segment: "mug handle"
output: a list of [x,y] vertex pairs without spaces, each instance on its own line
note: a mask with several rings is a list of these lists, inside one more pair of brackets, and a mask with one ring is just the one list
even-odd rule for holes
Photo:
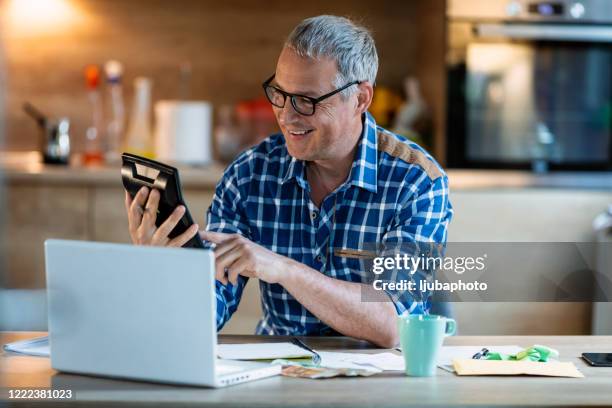
[[457,328],[457,324],[455,320],[451,318],[446,318],[446,323],[445,336],[451,336],[455,334]]

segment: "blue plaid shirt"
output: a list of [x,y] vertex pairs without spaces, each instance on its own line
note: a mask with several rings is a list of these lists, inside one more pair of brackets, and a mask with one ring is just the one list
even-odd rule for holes
[[[452,216],[452,208],[448,200],[448,179],[434,159],[417,145],[378,126],[370,114],[363,115],[363,130],[350,173],[346,181],[322,201],[318,209],[310,199],[310,187],[305,176],[305,163],[290,156],[282,134],[276,134],[242,153],[225,171],[216,188],[216,192],[209,210],[207,230],[229,233],[238,233],[276,253],[292,258],[332,278],[353,282],[366,282],[366,276],[358,256],[366,243],[446,242],[448,224]],[[280,285],[259,281],[263,316],[256,329],[256,334],[297,335],[319,335],[332,334],[333,330],[305,308]],[[239,283],[223,285],[216,280],[217,312],[217,325],[220,330],[237,309],[248,278],[239,275]],[[391,297],[398,314],[420,313],[429,306],[420,301]]]

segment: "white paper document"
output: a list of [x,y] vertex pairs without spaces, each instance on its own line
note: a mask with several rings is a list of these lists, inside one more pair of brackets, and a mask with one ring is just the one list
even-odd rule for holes
[[[352,368],[365,368],[372,367],[375,369],[383,371],[405,371],[405,365],[403,355],[387,352],[374,354],[352,353],[318,352],[322,358],[321,366],[333,368],[349,367]],[[486,348],[492,351],[507,354],[515,354],[524,349],[516,345],[504,345],[500,346],[442,346],[438,361],[437,366],[450,372],[454,372],[452,361],[454,359],[471,359],[473,355]]]
[[313,356],[312,353],[294,344],[287,342],[281,343],[255,343],[233,344],[219,344],[217,347],[218,358],[234,360],[258,360],[279,359],[302,358],[309,358]]
[[319,366],[328,368],[347,369],[353,369],[366,370],[378,372],[382,371],[381,369],[370,364],[364,360],[365,354],[321,351],[322,352],[318,352],[321,358]]
[[[284,359],[301,358],[309,358],[313,356],[309,351],[305,350],[298,346],[291,343],[254,343],[252,344],[222,344],[218,345],[217,353],[219,357],[224,359],[239,360]],[[348,368],[377,371],[390,370],[403,370],[403,364],[402,355],[398,356],[390,353],[369,354],[321,351],[317,353],[321,356],[320,366],[330,368]]]
[[45,337],[41,337],[8,343],[4,345],[3,349],[8,352],[18,353],[20,354],[33,356],[46,357],[50,357],[50,350],[48,336],[43,336]]
[[383,371],[404,371],[404,363],[403,356],[388,352],[372,354],[353,354],[353,363],[363,366],[365,365],[373,367]]
[[[351,353],[320,352],[322,359],[321,365],[329,368],[344,367],[348,365],[352,368],[363,368],[372,367],[378,370],[387,371],[405,371],[405,365],[403,355],[389,352],[373,354]],[[505,345],[501,346],[442,346],[437,365],[441,368],[454,373],[452,360],[465,358],[469,359],[484,348],[497,352],[505,354],[514,354],[519,352],[524,349],[516,345]]]

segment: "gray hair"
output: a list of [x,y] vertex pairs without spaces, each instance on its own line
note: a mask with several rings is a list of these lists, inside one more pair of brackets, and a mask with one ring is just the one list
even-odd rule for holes
[[[329,58],[336,60],[338,70],[338,74],[334,81],[334,86],[338,88],[351,81],[367,81],[374,85],[378,69],[378,57],[374,40],[368,29],[353,22],[347,18],[329,15],[323,15],[305,19],[294,29],[285,42],[285,46],[294,51],[298,56],[316,59]],[[350,87],[342,92],[346,97],[356,91],[356,87]]]

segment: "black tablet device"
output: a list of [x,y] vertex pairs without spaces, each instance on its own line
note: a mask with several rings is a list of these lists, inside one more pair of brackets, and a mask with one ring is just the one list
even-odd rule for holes
[[[182,218],[169,235],[169,238],[173,238],[179,235],[188,229],[194,222],[186,204],[182,196],[178,170],[175,168],[162,163],[139,156],[127,153],[123,153],[121,174],[124,187],[133,198],[144,185],[150,189],[157,189],[160,193],[160,199],[156,221],[156,226],[159,227],[171,214],[177,206],[183,205],[186,210]],[[204,244],[198,233],[182,247],[201,248],[205,248]]]
[[612,353],[582,353],[582,357],[586,362],[592,366],[601,367],[612,367]]

